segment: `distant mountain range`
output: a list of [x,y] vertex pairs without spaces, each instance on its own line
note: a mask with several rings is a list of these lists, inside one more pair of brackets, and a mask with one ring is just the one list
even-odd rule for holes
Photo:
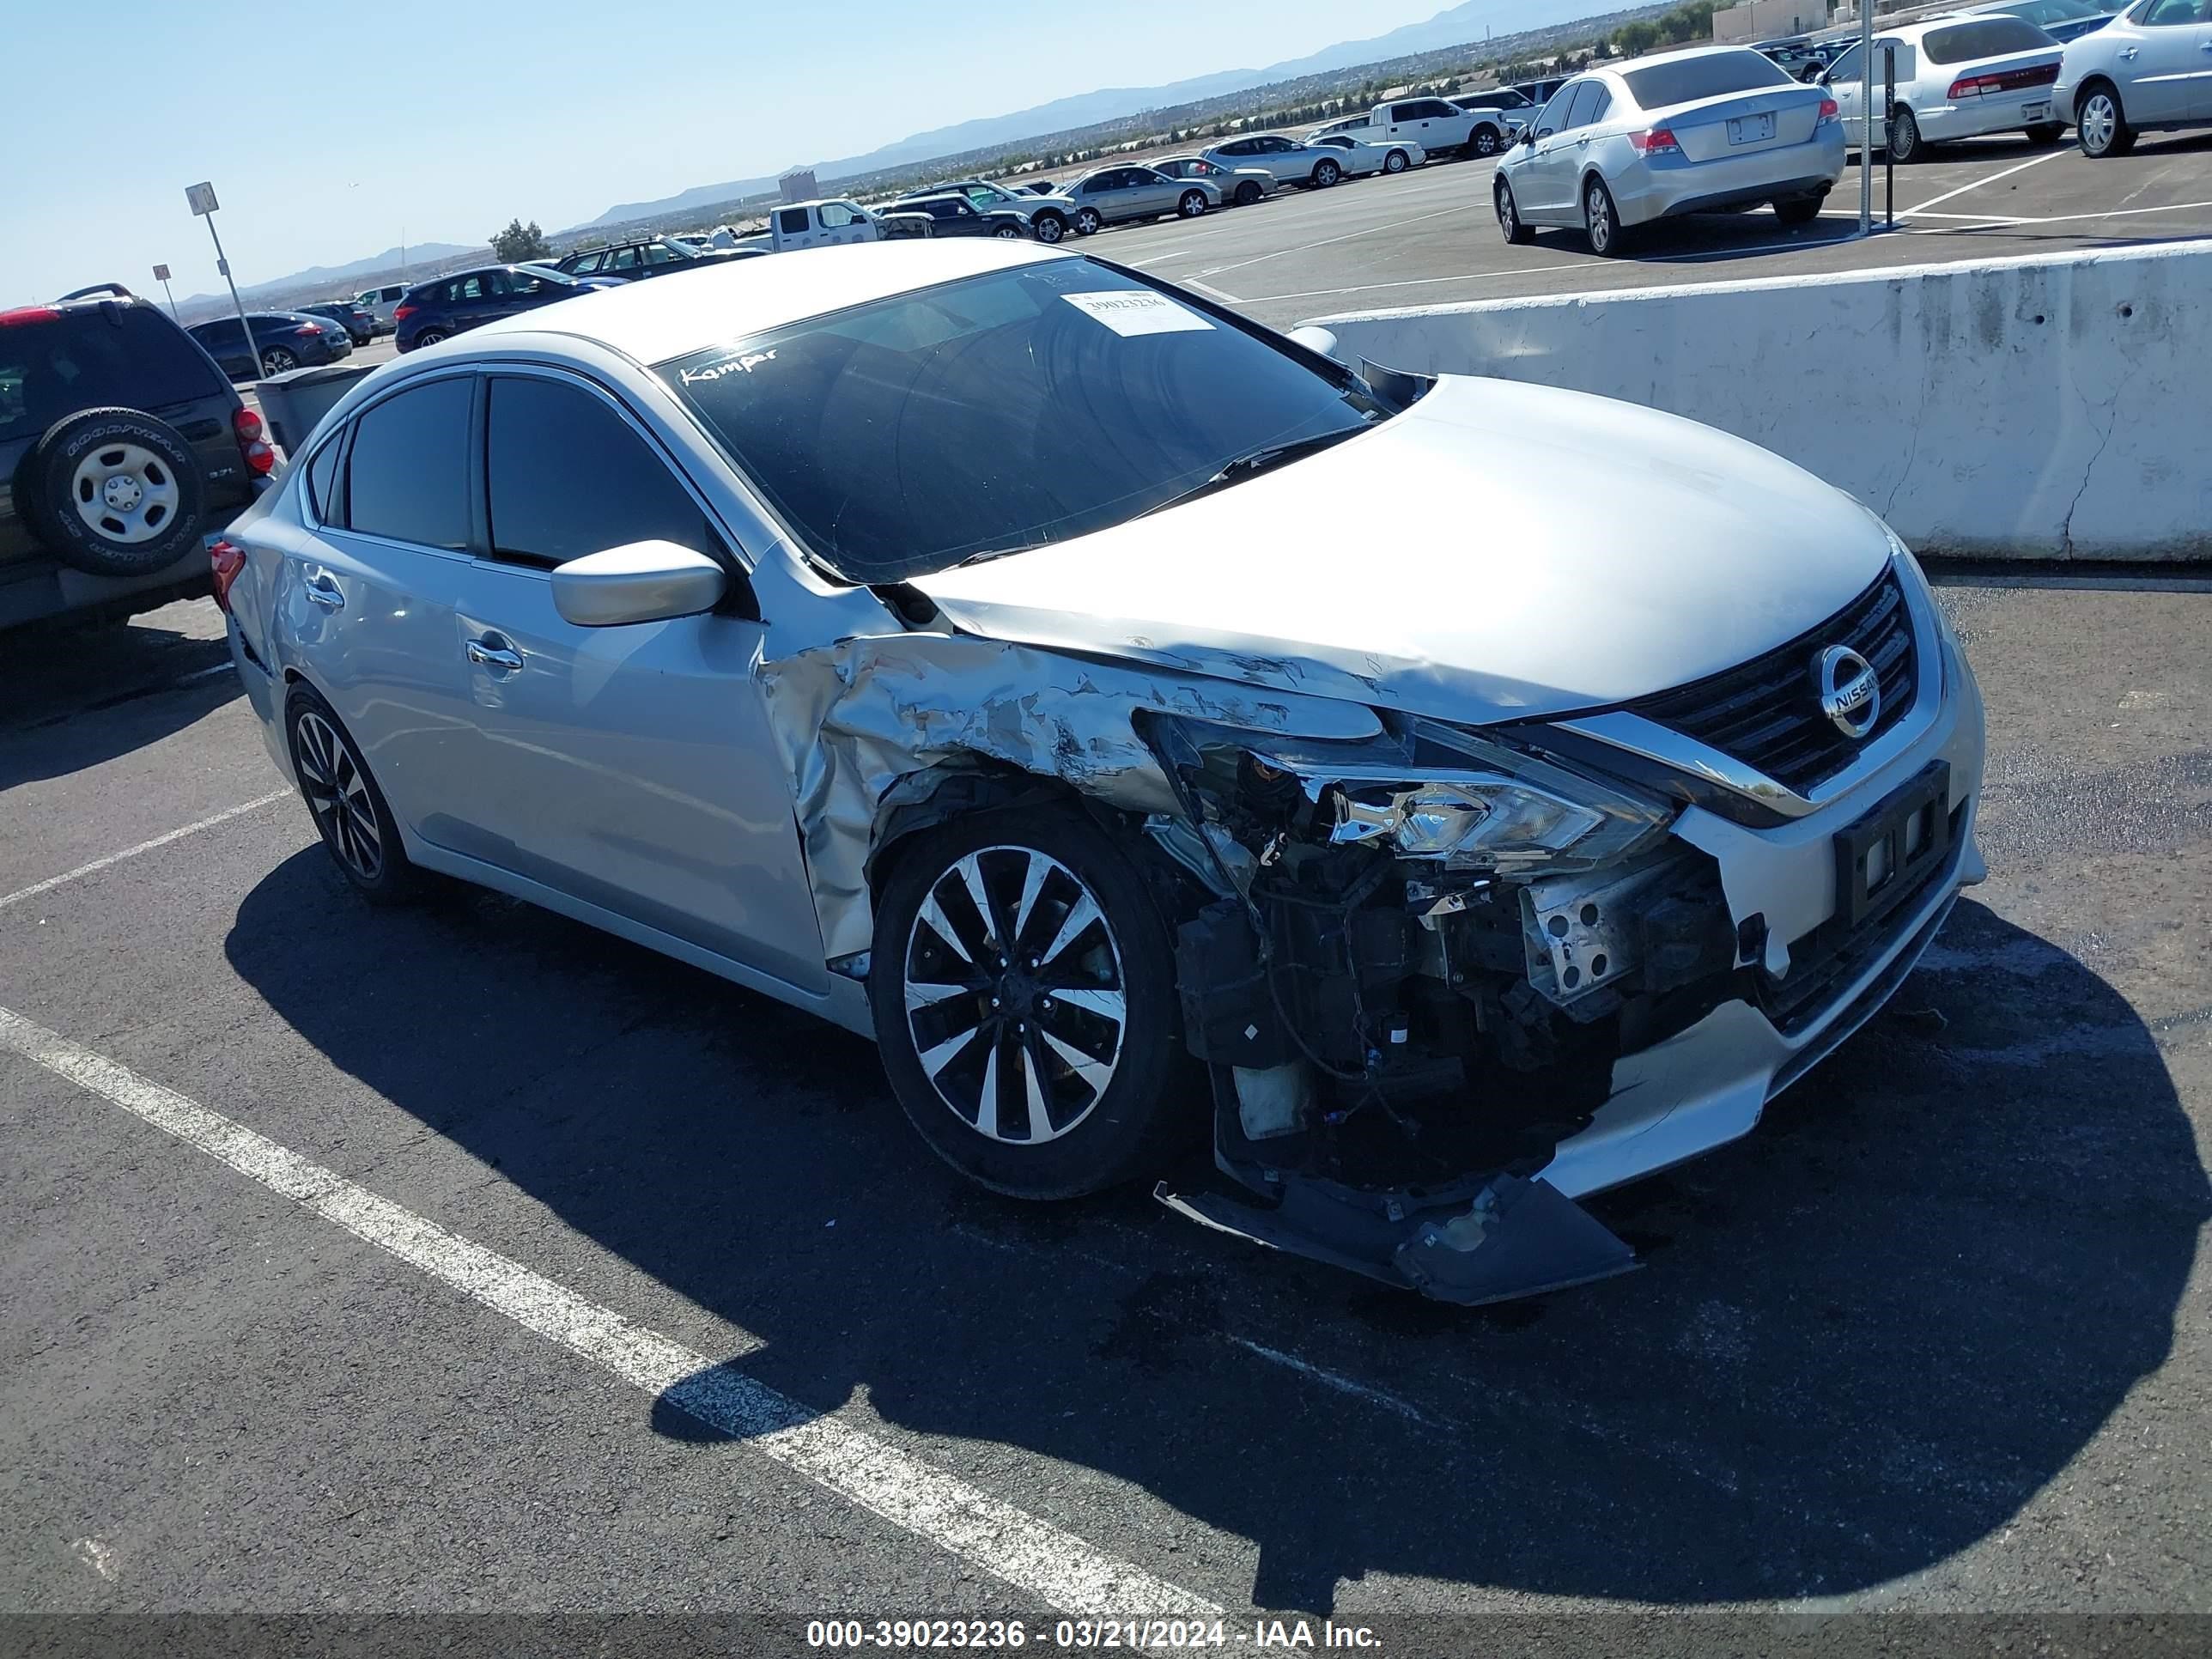
[[[1064,98],[1019,111],[919,133],[861,155],[813,164],[821,183],[939,156],[952,155],[1294,78],[1480,40],[1488,33],[1508,34],[1576,21],[1611,7],[1589,0],[1467,0],[1422,22],[1409,24],[1376,37],[1337,43],[1312,54],[1258,69],[1229,70],[1148,88],[1109,88]],[[702,208],[773,190],[777,178],[770,175],[693,187],[667,198],[617,204],[577,229]]]
[[[396,246],[379,254],[336,266],[316,266],[286,276],[240,288],[240,297],[248,301],[279,292],[308,286],[340,285],[349,279],[375,276],[401,268],[403,250]],[[409,246],[404,250],[405,264],[427,266],[460,255],[483,250],[483,246],[428,243]],[[227,308],[229,295],[226,293],[196,295],[179,302],[181,308],[218,301]]]

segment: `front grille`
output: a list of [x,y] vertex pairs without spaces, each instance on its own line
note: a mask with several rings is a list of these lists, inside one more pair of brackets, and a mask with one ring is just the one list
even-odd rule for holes
[[[1802,795],[1844,769],[1864,744],[1895,724],[1913,701],[1917,670],[1912,627],[1899,582],[1893,569],[1835,616],[1808,632],[1755,659],[1705,679],[1629,704],[1628,710],[1718,750]],[[1820,651],[1836,644],[1855,649],[1875,668],[1881,684],[1880,718],[1865,738],[1854,741],[1827,719],[1820,708],[1813,663]]]

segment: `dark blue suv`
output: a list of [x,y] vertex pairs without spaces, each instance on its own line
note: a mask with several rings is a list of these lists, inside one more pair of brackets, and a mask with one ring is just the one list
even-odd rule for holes
[[451,274],[412,288],[400,300],[394,312],[396,349],[404,353],[499,319],[597,289],[623,286],[617,281],[573,278],[549,268],[530,265],[494,265]]

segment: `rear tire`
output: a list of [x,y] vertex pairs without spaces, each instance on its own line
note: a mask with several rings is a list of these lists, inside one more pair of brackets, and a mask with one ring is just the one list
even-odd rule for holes
[[2065,130],[2063,123],[2039,124],[2026,129],[2026,135],[2030,143],[2041,147],[2046,147],[2057,143],[2063,138]]
[[1471,140],[1471,147],[1475,156],[1486,158],[1495,155],[1500,148],[1500,135],[1497,129],[1486,125],[1477,128]]
[[1601,258],[1616,258],[1623,252],[1626,233],[1619,220],[1617,209],[1604,180],[1594,173],[1584,182],[1583,199],[1585,234],[1590,251]]
[[1775,212],[1781,223],[1787,227],[1800,227],[1813,222],[1820,212],[1824,199],[1822,196],[1814,195],[1780,199],[1772,204]]
[[1496,181],[1493,191],[1493,205],[1502,236],[1509,245],[1525,246],[1534,241],[1534,230],[1518,217],[1516,203],[1509,183],[1501,176]]
[[2137,134],[2127,125],[2124,106],[2118,91],[2110,82],[2100,79],[2084,83],[2076,104],[2077,143],[2082,154],[2091,159],[2105,159],[2126,155],[2135,145]]
[[398,904],[420,897],[424,885],[422,872],[407,859],[392,811],[349,735],[327,702],[306,685],[295,684],[287,697],[285,709],[287,742],[296,778],[327,852],[349,885],[367,901],[378,905]]
[[1192,1121],[1177,1085],[1181,1067],[1173,957],[1166,928],[1141,876],[1103,832],[1073,808],[977,812],[925,832],[901,848],[879,904],[868,991],[886,1073],[908,1120],[935,1153],[970,1181],[1000,1194],[1038,1200],[1075,1197],[1127,1181],[1165,1152],[1179,1124]]
[[447,331],[440,329],[431,328],[423,330],[417,337],[416,343],[418,349],[431,346],[440,343],[448,337]]
[[1887,150],[1889,159],[1899,165],[1911,164],[1921,159],[1925,148],[1915,116],[1910,109],[1901,106],[1893,112],[1888,124]]
[[1019,240],[1023,234],[1018,227],[1012,225],[1003,225],[994,229],[993,233],[994,239],[1007,240]]

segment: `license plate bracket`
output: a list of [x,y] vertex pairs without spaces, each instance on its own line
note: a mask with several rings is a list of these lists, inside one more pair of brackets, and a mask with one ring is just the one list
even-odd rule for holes
[[1729,118],[1727,124],[1729,140],[1732,145],[1764,142],[1771,138],[1775,131],[1775,116],[1771,112]]
[[1949,763],[1932,762],[1835,837],[1838,915],[1850,930],[1887,908],[1948,857],[1949,850]]
[[2021,112],[2024,118],[2033,121],[2046,120],[2050,113],[2050,104],[2046,101],[2028,103],[2023,106]]

